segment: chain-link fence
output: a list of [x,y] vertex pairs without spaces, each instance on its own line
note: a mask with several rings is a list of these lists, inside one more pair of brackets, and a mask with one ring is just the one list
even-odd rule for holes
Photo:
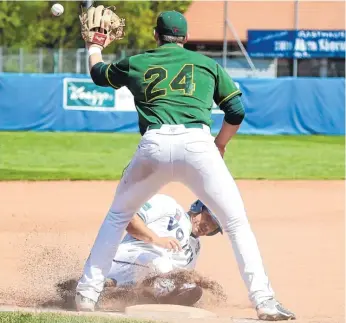
[[[88,73],[87,57],[87,52],[85,48],[71,49],[52,49],[42,48],[31,50],[20,48],[15,49],[11,48],[0,47],[0,72],[25,73],[71,73],[84,74]],[[134,50],[123,50],[116,53],[103,55],[104,62],[110,62],[118,60],[128,55],[135,54],[139,52]]]
[[[0,72],[21,73],[58,73],[89,74],[86,48],[70,49],[52,49],[42,48],[31,50],[0,47]],[[254,72],[249,65],[247,60],[241,52],[232,51],[228,54],[225,68],[231,76],[236,78],[249,77],[280,77],[291,76],[293,72],[293,61],[289,59],[257,58],[252,58],[252,62],[256,69]],[[298,75],[302,77],[345,77],[345,59],[329,58],[327,59],[304,59],[298,60]],[[114,62],[126,56],[137,54],[144,50],[133,50],[127,49],[111,54],[103,54],[103,58],[106,63]],[[199,52],[216,60],[219,64],[223,65],[222,51],[198,50]]]
[[[5,48],[0,47],[0,72],[25,73],[65,73],[88,74],[88,69],[87,52],[85,48],[71,49],[53,49],[41,48],[33,50]],[[254,76],[244,57],[239,55],[236,57],[228,58],[227,63],[227,69],[229,73],[235,77],[250,77]],[[271,59],[255,59],[254,62],[258,71],[257,76],[270,77],[276,77],[276,69],[275,60]],[[126,56],[136,54],[141,50],[123,50],[113,54],[104,54],[102,59],[107,63],[116,61]],[[204,52],[200,52],[214,59],[222,65],[222,53]]]

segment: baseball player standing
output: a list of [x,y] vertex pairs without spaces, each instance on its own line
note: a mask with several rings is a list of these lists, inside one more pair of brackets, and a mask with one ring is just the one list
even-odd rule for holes
[[[101,27],[96,37],[88,38],[86,42],[89,52],[90,75],[95,84],[101,86],[110,86],[116,89],[126,86],[133,95],[139,119],[139,124],[142,137],[137,149],[118,186],[111,206],[100,229],[84,267],[84,272],[77,286],[75,299],[77,310],[92,310],[98,299],[125,229],[140,207],[163,186],[172,181],[180,181],[205,203],[218,218],[232,245],[241,275],[247,288],[249,298],[257,312],[259,318],[265,320],[286,320],[295,319],[295,315],[286,309],[276,300],[264,267],[255,236],[249,224],[241,195],[233,178],[225,164],[223,158],[227,144],[236,133],[244,117],[244,110],[240,96],[241,92],[226,72],[214,60],[195,52],[183,48],[188,39],[187,22],[183,15],[175,11],[162,12],[157,19],[154,35],[158,47],[141,54],[125,58],[114,64],[105,64],[102,59],[101,51],[108,42],[99,42],[108,36],[104,31],[111,26],[109,10],[99,6],[90,8],[87,13],[90,30],[97,26]],[[211,115],[213,100],[225,114],[223,125],[215,139],[210,133]]]
[[[200,251],[200,236],[211,236],[223,231],[217,219],[207,207],[199,200],[193,203],[187,213],[173,198],[163,194],[156,194],[146,202],[132,219],[127,229],[127,233],[119,246],[110,271],[106,277],[112,281],[107,280],[107,284],[111,283],[111,287],[115,283],[117,287],[131,286],[150,276],[169,273],[176,270],[191,270],[195,268]],[[156,277],[151,287],[146,290],[158,303],[166,303],[191,306],[197,302],[202,295],[202,289],[193,282],[180,283],[170,278]]]

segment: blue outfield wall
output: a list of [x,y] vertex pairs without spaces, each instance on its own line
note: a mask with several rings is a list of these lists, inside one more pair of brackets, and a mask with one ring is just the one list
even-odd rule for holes
[[[42,131],[138,132],[137,115],[134,106],[132,96],[126,88],[116,91],[111,88],[104,88],[95,86],[87,75],[53,74],[19,74],[1,73],[0,78],[0,130],[11,131],[25,130]],[[315,78],[278,78],[276,79],[235,79],[243,94],[243,100],[246,111],[246,117],[238,133],[249,134],[312,134],[345,135],[345,78],[331,78],[327,79]],[[213,121],[212,132],[218,132],[223,119],[223,113],[215,106],[212,115]]]

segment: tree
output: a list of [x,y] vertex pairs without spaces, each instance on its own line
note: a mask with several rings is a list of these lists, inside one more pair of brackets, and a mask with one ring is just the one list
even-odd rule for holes
[[153,37],[153,29],[156,24],[156,20],[161,11],[174,10],[184,13],[190,5],[191,1],[122,1],[115,4],[114,1],[101,2],[106,6],[115,5],[117,14],[126,19],[126,28],[125,26],[126,35],[124,39],[110,45],[105,51],[105,53],[111,53],[120,49],[133,49],[135,50],[140,49],[145,50],[155,46],[155,41]]
[[[54,17],[50,11],[53,2],[45,1],[4,1],[0,2],[0,46],[13,47],[21,47],[29,49],[42,47],[47,48],[79,48],[84,47],[84,42],[80,33],[80,24],[79,20],[80,8],[86,2],[82,1],[63,1],[59,2],[65,7],[64,14],[58,17]],[[153,31],[158,14],[164,10],[176,10],[184,13],[192,1],[122,1],[118,2],[110,1],[98,2],[95,5],[101,4],[105,6],[115,5],[117,14],[126,19],[126,35],[124,39],[113,43],[104,51],[109,53],[114,52],[120,49],[147,49],[154,46]]]
[[20,29],[21,24],[20,13],[20,4],[17,2],[9,2],[5,1],[0,3],[0,45],[14,46],[17,42],[17,30]]

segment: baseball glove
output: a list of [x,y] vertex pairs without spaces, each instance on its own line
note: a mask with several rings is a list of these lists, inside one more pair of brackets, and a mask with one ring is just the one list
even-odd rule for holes
[[85,42],[98,45],[103,48],[107,47],[112,41],[123,39],[125,34],[124,30],[125,24],[125,19],[118,16],[115,12],[115,7],[113,6],[105,8],[103,5],[96,6],[98,7],[90,6],[86,11],[82,11],[81,15],[79,16],[81,24],[81,34]]

